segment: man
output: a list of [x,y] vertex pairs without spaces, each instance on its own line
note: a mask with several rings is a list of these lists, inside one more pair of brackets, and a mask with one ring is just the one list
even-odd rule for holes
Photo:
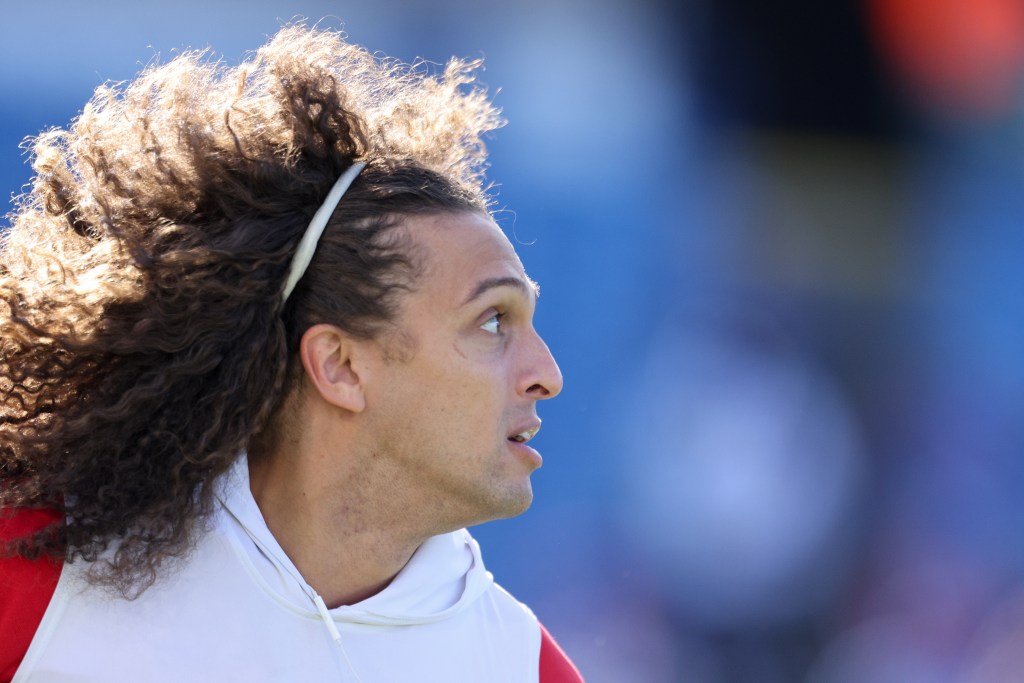
[[0,565],[0,676],[18,681],[98,680],[580,681],[576,670],[528,610],[495,585],[464,526],[521,513],[531,502],[530,476],[541,460],[529,443],[540,427],[535,404],[560,392],[560,370],[531,324],[538,290],[487,211],[481,135],[503,123],[472,79],[473,65],[453,60],[438,78],[374,58],[334,33],[293,26],[284,29],[242,66],[230,69],[191,53],[146,71],[124,89],[100,88],[71,129],[43,134],[34,143],[34,188],[18,202],[0,264],[0,446],[0,531],[9,552]]

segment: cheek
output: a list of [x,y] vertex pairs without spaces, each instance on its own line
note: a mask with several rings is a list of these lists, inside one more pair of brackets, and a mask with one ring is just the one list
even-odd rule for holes
[[448,424],[474,420],[492,425],[501,418],[510,394],[515,389],[510,387],[509,357],[493,339],[470,334],[462,336],[433,350],[421,349],[420,356],[422,360],[429,358],[434,360],[420,365],[415,387],[405,386],[401,390],[421,397],[422,402],[430,404],[435,415],[443,417]]
[[456,406],[461,416],[453,415],[452,419],[461,421],[468,430],[481,430],[488,433],[502,422],[507,405],[506,396],[508,392],[507,383],[498,366],[467,363],[462,366],[457,375],[451,377],[449,405]]

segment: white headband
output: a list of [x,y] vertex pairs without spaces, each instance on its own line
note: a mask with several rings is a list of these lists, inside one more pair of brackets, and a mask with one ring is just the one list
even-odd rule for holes
[[337,180],[320,207],[315,213],[297,247],[291,263],[282,298],[282,303],[286,302],[295,287],[306,271],[314,255],[321,236],[330,218],[346,191],[365,166],[365,162],[356,162],[351,165]]

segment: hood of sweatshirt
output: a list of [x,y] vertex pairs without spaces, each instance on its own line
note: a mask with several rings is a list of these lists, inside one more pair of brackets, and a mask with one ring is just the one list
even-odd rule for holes
[[432,537],[419,547],[406,565],[384,590],[360,602],[327,610],[318,594],[305,580],[270,531],[250,490],[247,456],[243,453],[221,480],[217,495],[222,508],[215,518],[215,524],[233,546],[249,572],[265,591],[289,609],[340,623],[379,625],[407,625],[434,622],[450,617],[469,606],[492,585],[493,577],[484,567],[478,544],[465,529]]

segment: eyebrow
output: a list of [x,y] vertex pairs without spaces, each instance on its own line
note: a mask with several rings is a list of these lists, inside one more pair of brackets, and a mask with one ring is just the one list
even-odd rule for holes
[[525,279],[509,276],[504,277],[490,278],[480,281],[466,299],[462,302],[461,306],[465,306],[479,297],[491,289],[503,287],[511,287],[524,293],[532,293],[535,299],[539,297],[540,291],[539,285],[528,278]]

